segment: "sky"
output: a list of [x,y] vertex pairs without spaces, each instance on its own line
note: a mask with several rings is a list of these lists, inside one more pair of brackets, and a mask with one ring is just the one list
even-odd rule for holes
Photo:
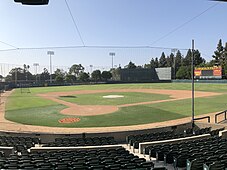
[[[81,63],[89,72],[93,69],[99,69],[104,70],[110,68],[112,64],[112,59],[109,53],[114,51],[114,66],[125,66],[130,60],[139,66],[149,62],[153,57],[160,57],[161,52],[165,52],[166,56],[170,54],[173,48],[179,49],[184,56],[187,49],[191,48],[191,40],[195,39],[195,48],[199,50],[207,61],[211,60],[213,53],[217,46],[219,39],[222,39],[223,43],[227,42],[227,23],[225,19],[227,15],[227,3],[204,0],[99,0],[67,0],[79,32],[76,29],[66,5],[65,0],[50,0],[49,5],[45,6],[26,6],[16,3],[12,0],[0,0],[0,9],[1,13],[0,18],[0,74],[6,74],[6,72],[17,65],[27,64],[32,66],[35,62],[40,64],[39,72],[45,67],[49,68],[50,58],[47,54],[48,49],[55,52],[52,58],[52,63],[55,68],[60,67],[67,70],[72,64]],[[138,48],[142,46],[148,46],[153,48]],[[29,48],[39,48],[44,47],[43,49],[26,49]],[[66,48],[52,48],[54,47],[68,47]],[[103,48],[92,47],[90,46],[99,46]],[[68,48],[73,46],[75,48]]]

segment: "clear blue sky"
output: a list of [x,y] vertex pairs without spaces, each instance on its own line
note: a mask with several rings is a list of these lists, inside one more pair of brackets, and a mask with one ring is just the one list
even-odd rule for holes
[[[206,60],[210,60],[220,38],[225,43],[227,40],[227,24],[226,19],[227,3],[220,3],[208,11],[159,41],[155,41],[162,37],[218,2],[203,0],[67,0],[86,46],[153,46],[183,49],[191,48],[191,40],[194,39],[196,43],[196,48],[200,50]],[[23,6],[14,2],[13,0],[0,0],[0,9],[1,13],[0,18],[0,40],[19,48],[59,46],[83,46],[78,34],[76,31],[64,0],[50,0],[49,6]],[[90,65],[106,68],[111,66],[111,59],[109,52],[115,51],[114,64],[124,66],[131,60],[139,65],[149,62],[152,57],[160,57],[162,50],[168,55],[172,50],[148,49],[113,49],[109,48],[103,49],[49,49],[55,51],[53,58],[53,65],[60,66],[69,66],[75,63],[80,63],[87,67]],[[42,50],[19,50],[7,52],[0,52],[0,63],[21,64],[25,63],[31,65],[36,62],[42,65],[49,66],[49,57],[46,55],[47,49]],[[0,50],[10,49],[13,47],[0,43]],[[186,52],[182,51],[183,55]]]

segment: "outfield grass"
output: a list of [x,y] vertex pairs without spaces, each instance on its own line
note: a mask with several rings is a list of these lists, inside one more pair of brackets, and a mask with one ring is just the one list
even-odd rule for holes
[[[66,92],[76,90],[97,90],[120,89],[160,89],[179,90],[191,90],[191,84],[189,83],[141,83],[139,84],[113,84],[93,85],[87,85],[69,86],[45,87],[38,88],[34,88],[30,89],[33,94],[41,93],[54,92]],[[227,85],[225,84],[220,84],[200,83],[196,83],[195,85],[195,89],[199,91],[221,92],[227,92]]]
[[[64,100],[69,102],[76,103],[80,105],[119,105],[132,103],[136,103],[150,101],[155,101],[159,100],[170,99],[169,95],[155,94],[148,93],[132,92],[113,92],[109,93],[105,93],[87,94],[79,94],[77,95],[60,97],[61,100]],[[125,97],[119,98],[103,98],[103,96],[106,96],[111,94],[112,95],[121,95]]]
[[[68,124],[59,124],[57,120],[68,117],[79,117],[77,116],[70,116],[62,115],[59,111],[66,107],[56,103],[36,96],[36,94],[41,93],[62,91],[108,89],[126,89],[130,88],[135,89],[143,88],[148,89],[159,89],[190,90],[191,85],[186,83],[169,83],[159,84],[131,84],[103,85],[81,86],[58,87],[36,88],[32,88],[30,94],[24,93],[22,95],[18,89],[9,97],[6,108],[6,119],[23,124],[38,125],[58,127],[104,127],[108,126],[131,125],[159,122],[187,117],[191,115],[191,99],[186,99],[178,101],[172,101],[160,103],[127,107],[122,108],[116,112],[109,114],[93,116],[80,116],[81,121],[76,123]],[[226,94],[204,98],[195,98],[195,114],[198,115],[226,110],[227,106],[226,100],[227,96],[227,93]],[[218,92],[223,92],[227,91],[227,85],[223,84],[196,84],[196,90]],[[89,96],[84,95],[78,96],[83,98],[83,104],[87,104],[84,102],[94,102],[91,104],[102,102],[101,99],[96,99],[101,94],[95,94],[92,100],[86,99]],[[128,93],[124,95],[138,95],[138,101],[145,99],[149,101],[153,99],[149,98],[149,94],[145,94],[143,99],[142,93]],[[112,105],[121,103],[125,104],[126,101],[113,101]],[[168,98],[167,94],[158,96],[161,97]],[[73,98],[69,100],[75,100],[78,98]],[[106,100],[101,103],[106,104]]]
[[6,110],[7,112],[11,110],[18,110],[32,108],[37,108],[41,107],[50,106],[58,105],[58,103],[39,97],[32,93],[21,93],[18,89],[14,91],[10,97],[8,97],[6,105]]

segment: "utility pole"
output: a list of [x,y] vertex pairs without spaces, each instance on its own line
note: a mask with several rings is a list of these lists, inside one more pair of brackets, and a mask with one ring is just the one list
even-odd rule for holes
[[195,114],[194,105],[194,40],[192,40],[192,54],[191,69],[191,74],[192,78],[191,76],[192,82],[192,128],[196,127],[195,126],[194,121]]
[[171,51],[174,55],[174,62],[173,60],[174,64],[173,62],[174,67],[173,65],[173,71],[174,79],[176,79],[176,59],[175,54],[178,49],[174,48],[175,49],[171,49]]
[[15,84],[17,87],[17,67],[15,70]]

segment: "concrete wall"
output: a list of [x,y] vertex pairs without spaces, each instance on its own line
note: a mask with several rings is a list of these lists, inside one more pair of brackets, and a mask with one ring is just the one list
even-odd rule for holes
[[50,132],[51,133],[39,133],[13,132],[6,132],[2,131],[1,130],[0,135],[20,136],[22,136],[37,137],[41,139],[41,143],[45,143],[52,142],[56,139],[54,138],[65,137],[73,137],[82,138],[83,136],[88,137],[98,137],[96,136],[102,137],[109,136],[113,136],[118,143],[122,143],[122,144],[126,143],[126,137],[129,135],[136,135],[146,133],[151,133],[165,131],[174,130],[177,132],[183,132],[183,130],[188,128],[191,127],[191,123],[190,122],[188,123],[180,124],[173,126],[162,127],[154,128],[150,128],[142,130],[123,131],[115,132],[96,133],[92,133],[74,134],[54,134]]

